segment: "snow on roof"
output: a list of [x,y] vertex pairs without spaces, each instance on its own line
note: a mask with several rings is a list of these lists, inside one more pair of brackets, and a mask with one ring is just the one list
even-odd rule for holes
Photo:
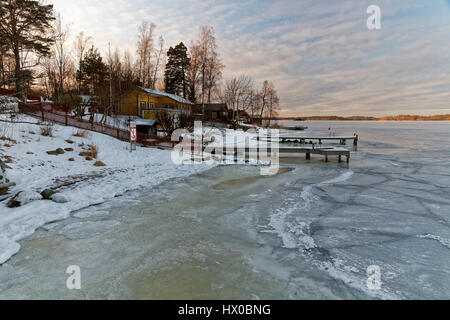
[[140,89],[149,94],[154,95],[160,96],[164,96],[181,103],[194,105],[193,104],[193,103],[188,100],[176,95],[163,92],[156,90],[141,87],[137,87]]
[[135,119],[136,125],[141,126],[152,126],[156,124],[154,123],[158,123],[157,122],[156,120],[142,119],[137,119],[136,120]]

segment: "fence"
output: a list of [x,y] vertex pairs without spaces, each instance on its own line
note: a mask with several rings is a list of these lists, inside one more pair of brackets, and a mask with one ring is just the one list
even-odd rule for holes
[[[44,122],[45,121],[92,131],[108,135],[123,141],[130,141],[130,132],[122,128],[112,126],[96,122],[86,120],[75,117],[70,114],[71,108],[67,105],[52,103],[19,103],[19,110],[22,112],[39,119]],[[170,137],[162,137],[154,135],[150,135],[138,132],[138,143],[147,147],[155,147],[163,149],[173,148],[175,144]]]

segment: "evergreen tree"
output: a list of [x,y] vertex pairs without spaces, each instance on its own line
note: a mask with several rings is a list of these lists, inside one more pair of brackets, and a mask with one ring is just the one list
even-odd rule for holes
[[98,94],[99,90],[102,86],[108,73],[108,67],[103,61],[101,56],[97,49],[92,46],[85,55],[80,64],[80,68],[77,72],[77,78],[82,84],[83,88],[88,89],[89,93],[94,94]]
[[16,93],[18,97],[25,99],[26,93],[26,85],[31,82],[29,78],[30,74],[29,69],[35,66],[25,65],[21,58],[24,53],[31,52],[44,57],[50,53],[50,46],[54,42],[48,31],[51,27],[51,22],[55,19],[53,11],[53,5],[43,5],[40,1],[22,0],[0,0],[0,37],[3,43],[12,51],[15,61],[15,66],[14,79],[16,87]]
[[186,99],[190,98],[191,85],[189,80],[189,76],[190,60],[187,53],[187,48],[182,42],[173,48],[171,46],[167,53],[168,61],[166,65],[165,78],[165,87],[167,93],[175,94],[183,97]]

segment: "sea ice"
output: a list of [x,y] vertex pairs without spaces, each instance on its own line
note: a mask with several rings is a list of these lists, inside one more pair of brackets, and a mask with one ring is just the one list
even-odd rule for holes
[[70,224],[61,229],[58,234],[62,235],[70,239],[81,239],[90,238],[107,232],[117,227],[121,222],[114,220],[106,220],[104,221],[94,221],[78,222]]

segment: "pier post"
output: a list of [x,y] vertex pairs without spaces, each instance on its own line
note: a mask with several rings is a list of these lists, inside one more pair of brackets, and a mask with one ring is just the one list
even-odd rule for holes
[[351,163],[350,162],[350,155],[348,155],[346,161],[347,159],[347,164]]
[[343,162],[342,161],[342,156],[340,155],[339,154],[338,159],[339,163]]
[[359,136],[356,134],[355,133],[354,146],[358,146],[358,144]]
[[325,162],[329,162],[328,155],[329,154],[325,154]]
[[306,160],[311,160],[311,154],[310,153],[306,153]]

